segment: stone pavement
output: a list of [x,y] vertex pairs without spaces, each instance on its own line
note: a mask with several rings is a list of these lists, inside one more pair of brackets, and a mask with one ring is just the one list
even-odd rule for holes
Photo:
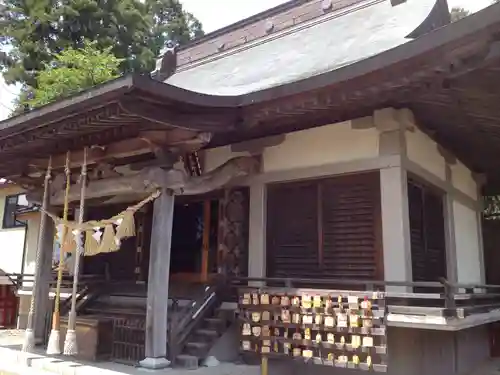
[[484,364],[470,375],[500,375],[500,359],[496,358],[498,359],[493,359]]
[[[153,371],[107,362],[97,363],[90,363],[82,361],[72,361],[66,357],[48,357],[41,351],[37,354],[22,353],[20,350],[23,339],[24,331],[10,330],[1,330],[0,335],[0,375],[119,375],[143,375],[150,373],[157,375],[260,375],[260,370],[258,366],[253,366],[223,363],[215,367],[201,367],[196,370],[169,369]],[[469,375],[500,375],[500,359],[494,359],[485,363]]]
[[153,373],[156,375],[260,375],[260,369],[256,366],[240,365],[228,363],[222,363],[215,367],[201,367],[196,370],[191,370],[169,369],[153,371],[108,362],[94,363],[90,363],[82,361],[73,361],[67,357],[62,356],[58,357],[48,357],[41,351],[34,354],[22,353],[20,350],[23,340],[24,331],[10,330],[2,330],[0,333],[0,375],[49,375],[53,374],[62,375],[143,375],[146,373]]

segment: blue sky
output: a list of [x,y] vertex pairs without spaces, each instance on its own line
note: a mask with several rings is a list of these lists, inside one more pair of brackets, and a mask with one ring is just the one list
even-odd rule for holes
[[[210,32],[233,23],[257,13],[288,1],[289,0],[257,0],[245,1],[223,0],[181,0],[185,8],[196,16],[203,24],[205,32]],[[17,88],[13,86],[8,87],[0,76],[0,120],[7,117],[12,107],[12,102],[17,92]],[[459,6],[469,9],[471,11],[477,11],[491,4],[492,0],[448,0],[450,7]]]

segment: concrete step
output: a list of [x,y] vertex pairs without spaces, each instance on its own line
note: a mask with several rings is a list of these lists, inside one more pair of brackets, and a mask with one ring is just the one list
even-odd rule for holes
[[194,370],[198,369],[199,365],[199,358],[195,356],[186,354],[181,354],[176,357],[175,366],[178,367],[188,370]]
[[184,354],[195,356],[198,358],[204,358],[210,349],[211,345],[207,342],[188,342],[185,347],[184,352]]
[[219,333],[223,332],[226,328],[227,327],[227,323],[224,319],[218,318],[207,318],[205,319],[204,320],[204,324],[205,328],[215,330],[219,332]]
[[194,334],[195,340],[192,341],[200,342],[204,342],[211,343],[220,336],[219,332],[217,330],[209,329],[199,329],[194,332]]
[[223,309],[221,308],[217,308],[214,312],[213,316],[216,318],[223,320],[227,322],[228,326],[230,322],[234,322],[236,319],[235,315],[234,310]]

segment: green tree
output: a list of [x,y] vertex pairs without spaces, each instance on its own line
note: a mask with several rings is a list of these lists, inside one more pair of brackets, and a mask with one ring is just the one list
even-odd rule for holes
[[90,42],[84,41],[82,48],[76,49],[71,47],[54,56],[54,61],[46,66],[44,70],[39,73],[38,78],[38,87],[31,92],[35,95],[31,99],[27,99],[23,104],[27,104],[31,107],[38,107],[49,103],[61,98],[66,97],[110,80],[119,76],[121,59],[116,58],[111,51],[111,46],[101,51],[98,47],[96,42]]
[[38,74],[45,69],[46,64],[50,64],[58,53],[70,47],[81,48],[84,40],[96,41],[96,47],[102,49],[111,47],[111,51],[116,57],[121,59],[120,70],[123,73],[134,71],[151,71],[154,67],[154,62],[166,40],[171,39],[182,44],[203,33],[200,22],[191,14],[184,11],[178,0],[2,0],[3,7],[0,11],[0,46],[9,44],[11,48],[5,58],[0,59],[0,65],[7,83],[19,83],[36,88],[38,84]]

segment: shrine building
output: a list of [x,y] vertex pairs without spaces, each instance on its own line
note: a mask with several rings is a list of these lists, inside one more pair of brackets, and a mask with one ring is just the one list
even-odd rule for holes
[[[38,260],[30,275],[18,276],[19,323],[52,353],[66,351],[86,360],[108,360],[156,369],[168,366],[196,368],[212,355],[221,361],[254,361],[270,356],[269,374],[312,373],[359,374],[373,370],[394,375],[465,375],[489,358],[499,356],[500,286],[499,228],[496,209],[485,205],[500,193],[500,106],[500,3],[452,23],[446,0],[294,0],[199,38],[182,47],[167,45],[152,75],[127,75],[76,95],[0,122],[0,176],[23,187],[33,210],[22,213],[29,232],[26,257]],[[321,310],[338,299],[335,336],[328,336],[316,325],[275,317],[259,302],[259,316],[244,314],[242,302],[263,301],[288,307],[297,296],[304,303],[316,295]],[[369,327],[339,325],[359,297],[362,311],[378,308]],[[254,345],[244,335],[257,336],[273,327],[278,336]],[[319,349],[321,341],[331,344],[331,356]],[[271,314],[274,323],[265,326],[263,314]],[[68,347],[75,334],[78,350]],[[299,366],[291,357],[306,357]],[[372,342],[370,331],[381,340]]]

